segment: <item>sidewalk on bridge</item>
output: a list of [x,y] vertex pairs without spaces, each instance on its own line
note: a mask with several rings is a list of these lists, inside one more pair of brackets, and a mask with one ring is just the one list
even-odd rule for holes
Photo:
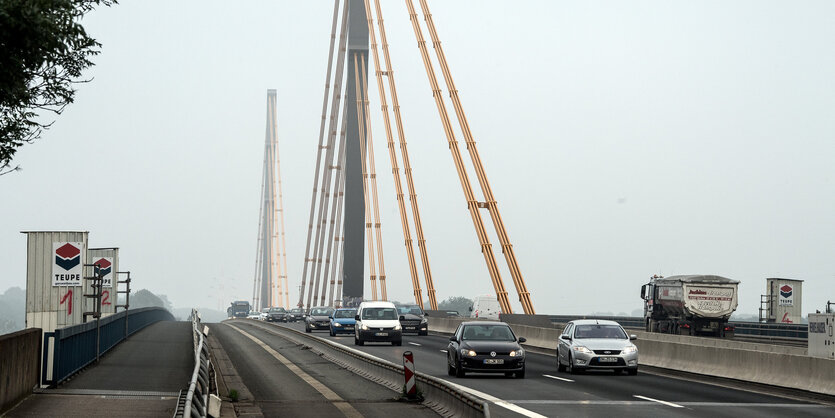
[[121,417],[146,416],[173,416],[180,390],[187,388],[194,366],[193,342],[190,322],[163,321],[149,326],[133,335],[104,355],[99,362],[88,367],[57,388],[39,390],[7,413],[7,417],[46,416],[98,416]]

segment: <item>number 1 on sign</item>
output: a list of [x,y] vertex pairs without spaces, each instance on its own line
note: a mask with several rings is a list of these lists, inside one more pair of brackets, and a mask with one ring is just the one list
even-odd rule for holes
[[71,315],[72,313],[72,293],[73,293],[72,289],[68,289],[67,293],[64,296],[60,301],[59,305],[63,305],[66,301],[68,305],[67,311],[67,315]]

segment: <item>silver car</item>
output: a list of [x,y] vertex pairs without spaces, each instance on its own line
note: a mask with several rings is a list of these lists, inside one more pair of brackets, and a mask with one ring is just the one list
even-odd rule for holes
[[568,323],[558,340],[557,355],[557,365],[559,371],[567,371],[572,374],[576,374],[588,369],[610,369],[616,372],[624,370],[631,375],[636,375],[638,370],[638,349],[631,341],[638,338],[634,335],[628,335],[621,325],[614,321],[602,320],[575,320]]

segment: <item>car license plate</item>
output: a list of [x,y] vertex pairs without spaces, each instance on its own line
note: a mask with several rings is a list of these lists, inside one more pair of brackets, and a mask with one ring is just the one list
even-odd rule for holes
[[345,327],[344,328],[344,329],[348,330],[352,330],[355,328],[352,326],[347,326]]
[[417,328],[415,327],[405,327],[405,329],[410,330],[414,330]]
[[484,364],[503,364],[505,360],[501,359],[485,359],[484,362]]
[[379,332],[375,333],[375,336],[388,336],[388,333],[386,332]]
[[599,360],[599,362],[604,363],[616,363],[617,361],[617,357],[600,357]]

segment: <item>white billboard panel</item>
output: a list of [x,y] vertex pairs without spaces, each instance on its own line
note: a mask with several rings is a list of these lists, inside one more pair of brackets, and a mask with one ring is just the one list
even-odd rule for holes
[[59,242],[52,242],[54,261],[52,268],[52,286],[81,286],[83,275],[84,254],[82,242]]

